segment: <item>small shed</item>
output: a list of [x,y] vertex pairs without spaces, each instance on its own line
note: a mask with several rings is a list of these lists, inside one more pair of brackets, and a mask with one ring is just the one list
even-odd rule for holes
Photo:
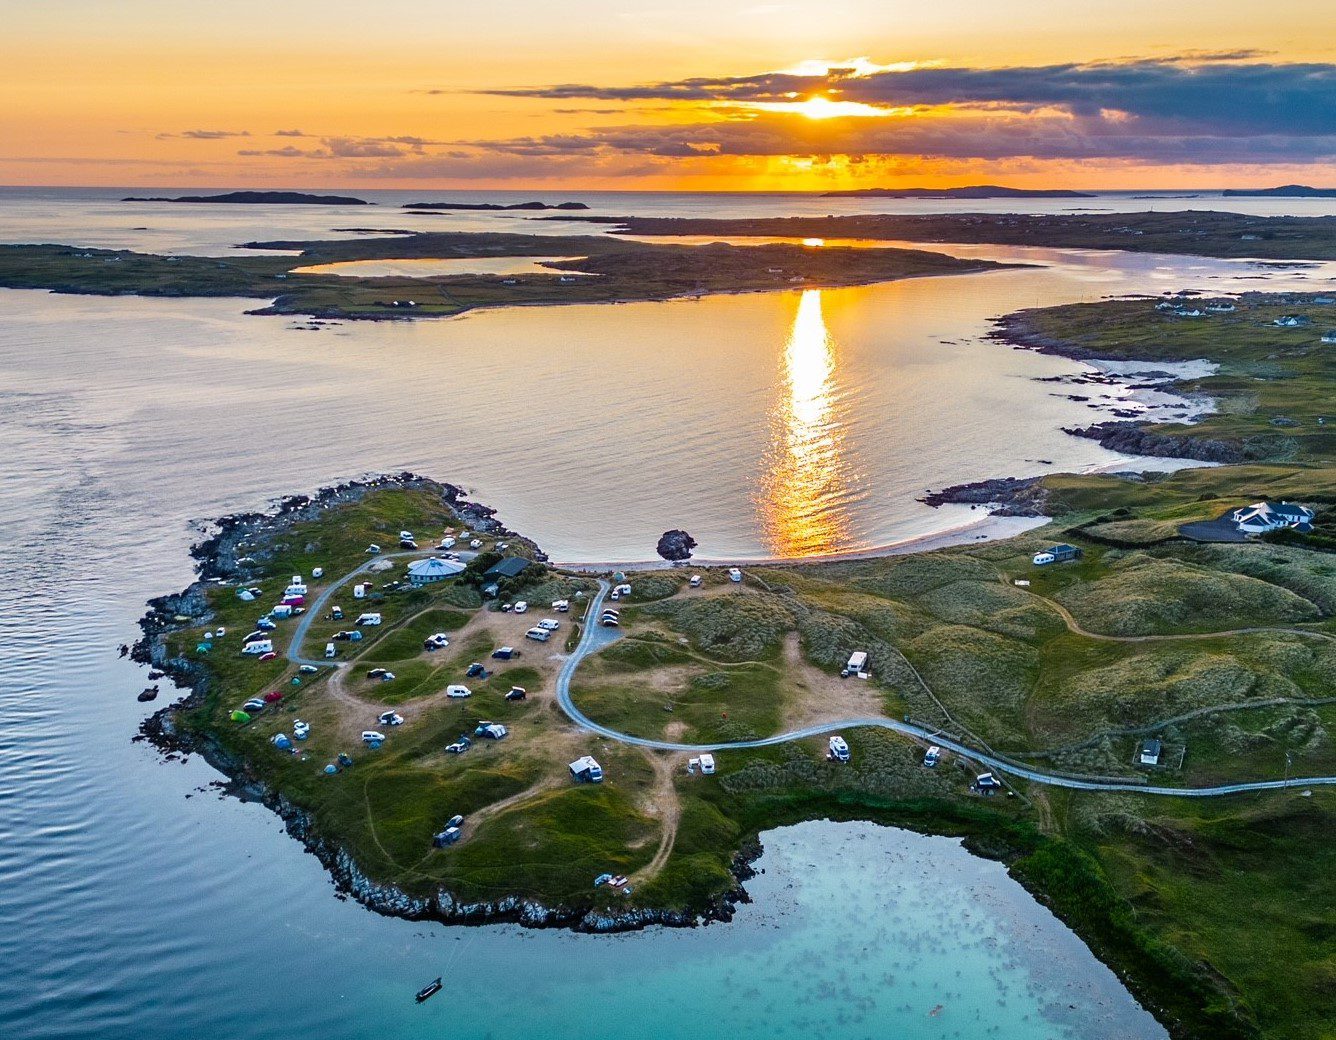
[[1155,766],[1159,765],[1163,750],[1161,740],[1153,738],[1143,741],[1140,745],[1138,753],[1139,764],[1149,766]]

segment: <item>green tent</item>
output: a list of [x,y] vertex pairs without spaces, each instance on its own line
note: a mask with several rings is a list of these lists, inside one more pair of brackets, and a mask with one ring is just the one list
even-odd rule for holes
[[230,716],[231,720],[238,723],[246,723],[251,721],[251,717],[247,712],[240,710],[234,710]]

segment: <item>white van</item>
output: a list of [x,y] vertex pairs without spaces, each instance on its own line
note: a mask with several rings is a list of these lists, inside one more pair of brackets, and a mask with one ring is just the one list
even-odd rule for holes
[[336,644],[332,642],[327,642],[324,654],[325,658],[330,659],[335,658],[337,654]]
[[730,580],[735,583],[741,583],[743,580],[743,575],[741,570],[736,567],[730,567],[728,570],[728,576]]
[[707,775],[715,774],[715,762],[712,754],[705,753],[701,755],[699,760],[701,773]]
[[365,584],[359,583],[353,586],[353,594],[354,598],[359,599],[364,598],[366,593]]
[[527,601],[522,600],[515,602],[513,609],[515,614],[521,614],[526,613],[528,609],[528,605]]
[[371,612],[360,614],[355,623],[359,626],[378,626],[382,624],[382,615],[378,612]]
[[560,599],[552,602],[551,607],[555,612],[568,612],[570,608],[570,604],[568,599]]
[[461,699],[471,697],[471,690],[466,686],[459,684],[448,685],[445,692],[448,698]]
[[689,580],[689,586],[692,588],[698,588],[702,586],[702,575],[692,575]]
[[550,631],[557,631],[560,627],[560,622],[554,619],[543,619],[538,623],[537,627]]
[[549,640],[551,633],[548,629],[540,627],[533,627],[525,633],[526,638],[540,642],[546,642]]

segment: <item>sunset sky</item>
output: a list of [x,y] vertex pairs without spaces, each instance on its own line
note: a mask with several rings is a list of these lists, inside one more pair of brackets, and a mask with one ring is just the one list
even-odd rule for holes
[[879,185],[998,183],[1035,187],[1205,187],[1302,182],[1336,186],[1336,5],[1327,0],[1052,1],[1048,0],[836,0],[726,5],[702,0],[459,3],[331,0],[218,0],[210,4],[141,0],[0,0],[0,184],[337,187],[584,188],[707,190],[812,190]]

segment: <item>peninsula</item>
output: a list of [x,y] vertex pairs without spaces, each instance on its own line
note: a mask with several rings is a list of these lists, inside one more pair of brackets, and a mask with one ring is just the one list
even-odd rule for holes
[[[207,755],[241,790],[264,799],[350,894],[382,913],[467,923],[501,920],[603,931],[729,916],[765,829],[810,818],[863,819],[963,837],[973,851],[999,859],[1110,964],[1177,1038],[1224,1040],[1320,1035],[1330,1003],[1329,883],[1336,857],[1336,574],[1331,527],[1336,500],[1336,440],[1326,419],[1331,363],[1314,327],[1277,324],[1284,314],[1326,315],[1327,297],[1251,295],[1190,320],[1145,298],[1018,312],[999,324],[999,345],[1163,366],[1209,359],[1212,374],[1179,377],[1175,390],[1213,396],[1221,406],[1198,426],[1160,426],[1147,434],[1228,445],[1236,462],[1164,475],[1059,475],[1028,482],[1008,505],[1050,517],[1049,525],[1015,539],[884,558],[748,567],[734,577],[718,568],[644,570],[611,577],[565,570],[455,487],[408,474],[285,500],[274,514],[226,517],[196,550],[201,582],[153,603],[134,656],[172,675],[189,695],[145,724],[158,747]],[[1257,501],[1301,503],[1314,513],[1310,531],[1282,528],[1258,540],[1241,535],[1230,516]],[[837,734],[850,761],[827,750]],[[1055,545],[1066,562],[1040,562]]]
[[232,204],[313,205],[332,205],[345,206],[374,204],[354,197],[334,195],[322,195],[291,191],[236,191],[222,194],[202,196],[156,197],[125,197],[120,201],[129,202],[219,203]]
[[638,236],[794,237],[864,238],[927,243],[993,244],[1058,248],[1103,249],[1238,258],[1336,260],[1336,216],[1306,217],[1266,217],[1224,212],[1187,210],[1176,212],[1057,214],[858,214],[803,217],[698,218],[582,216],[573,219],[615,226],[617,231]]
[[[255,314],[300,314],[333,319],[394,319],[451,316],[476,308],[522,305],[646,301],[698,295],[860,285],[911,277],[1001,270],[1008,265],[901,248],[836,248],[815,250],[787,244],[698,246],[635,242],[608,235],[568,236],[441,232],[316,241],[266,241],[246,243],[247,252],[226,257],[170,256],[56,245],[0,245],[0,287],[48,289],[55,292],[100,295],[261,298],[267,301]],[[417,277],[365,277],[331,272],[329,265],[365,260],[438,260],[459,264],[458,272]],[[468,259],[543,258],[566,257],[541,264],[549,271],[508,276],[468,272]]]

